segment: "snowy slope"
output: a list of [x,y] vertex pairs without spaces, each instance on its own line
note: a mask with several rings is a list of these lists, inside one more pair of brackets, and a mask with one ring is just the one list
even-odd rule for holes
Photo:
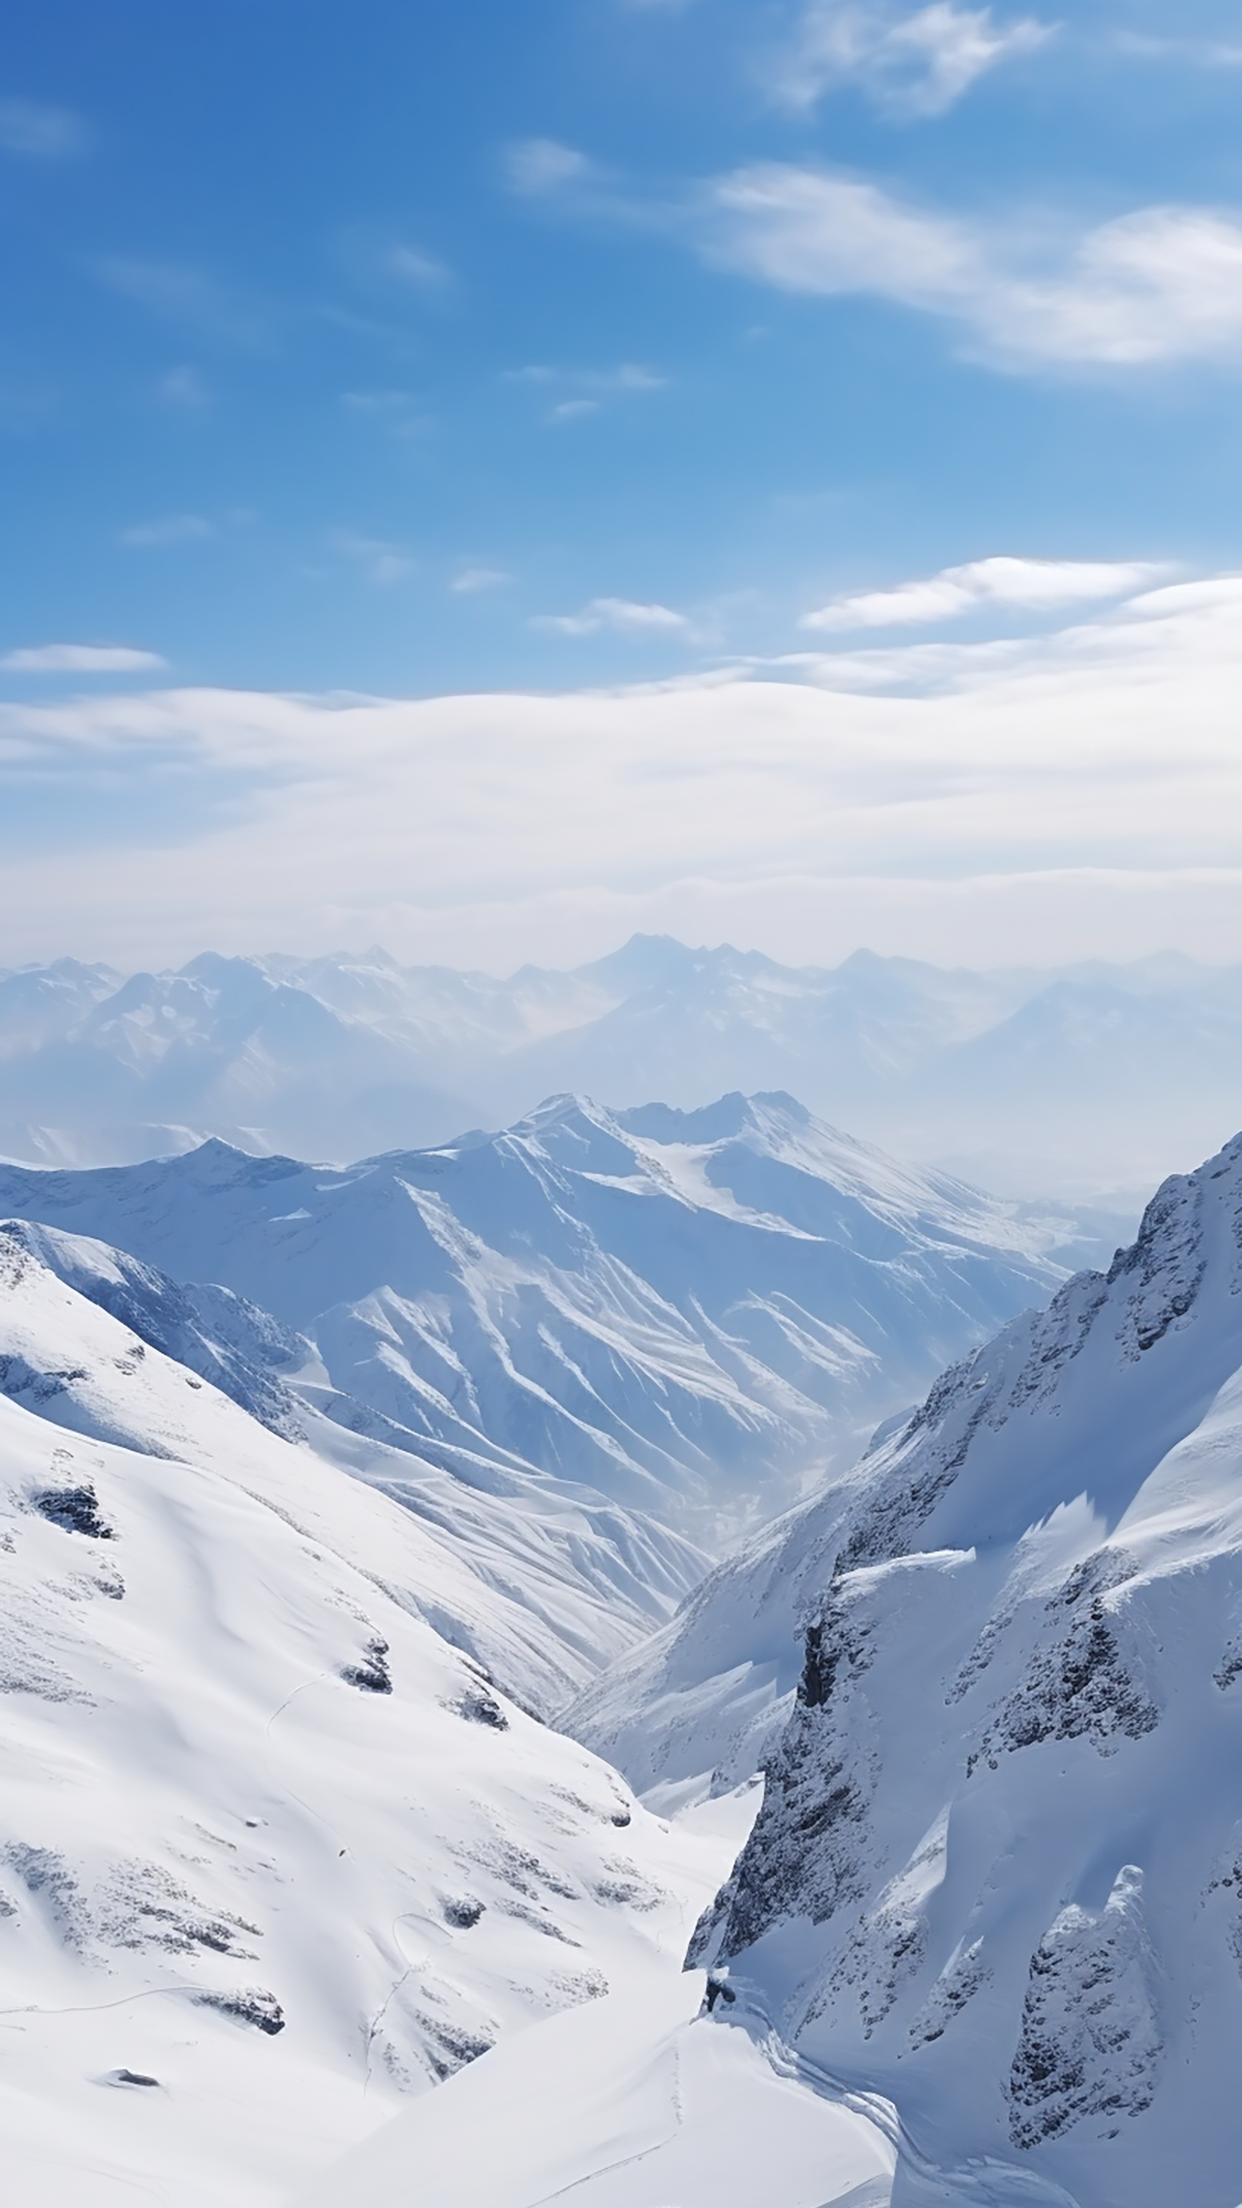
[[298,2200],[295,2208],[422,2208],[541,2208],[553,2201],[578,2208],[804,2208],[889,2208],[894,2156],[888,2139],[866,2115],[812,2090],[742,2029],[697,2015],[705,1979],[694,1972],[635,1998],[618,1995],[505,2042],[432,2098],[428,2096],[347,2157]]
[[846,1495],[788,1521],[767,1578],[801,1574],[804,1631],[798,1700],[769,1762],[764,1806],[734,1875],[695,1936],[694,1959],[728,1957],[744,2008],[774,2023],[805,2069],[888,2097],[906,2129],[896,2201],[1076,2202],[1079,2208],[1233,2208],[1242,2195],[1242,2111],[1235,2088],[1242,2004],[1242,1136],[1194,1175],[1165,1183],[1107,1277],[1085,1273],[943,1378],[920,1410],[881,1440]]
[[1124,964],[975,972],[858,952],[835,968],[786,967],[752,950],[690,948],[667,937],[637,937],[609,956],[568,972],[526,967],[506,979],[438,967],[404,967],[380,950],[327,957],[196,958],[179,972],[125,976],[69,960],[0,975],[0,1152],[44,1163],[105,1163],[187,1148],[212,1133],[252,1150],[345,1159],[387,1147],[445,1141],[471,1122],[502,1126],[549,1092],[580,1090],[631,1107],[654,1095],[687,1108],[720,1091],[790,1089],[817,1111],[894,1149],[1029,1197],[1055,1190],[1083,1203],[1110,1189],[1117,1210],[1172,1162],[1192,1162],[1229,1130],[1242,1066],[1242,967],[1210,968],[1171,953]]
[[[532,1500],[572,1490],[584,1507],[617,1509],[715,1550],[799,1495],[832,1458],[850,1458],[877,1420],[922,1393],[941,1367],[1065,1277],[1049,1253],[1066,1230],[1063,1219],[1027,1217],[952,1180],[911,1172],[816,1121],[789,1097],[731,1098],[691,1115],[658,1106],[612,1115],[580,1098],[555,1098],[505,1133],[436,1151],[394,1153],[342,1171],[245,1156],[215,1142],[181,1158],[85,1173],[0,1169],[0,1210],[105,1240],[182,1281],[219,1282],[310,1339],[320,1364],[294,1384],[331,1419],[402,1447],[485,1492]],[[662,1596],[690,1584],[672,1557],[659,1588]]]
[[[670,1610],[678,1592],[701,1573],[704,1559],[662,1529],[637,1523],[613,1507],[572,1494],[508,1497],[480,1491],[368,1433],[357,1433],[305,1402],[276,1370],[298,1359],[300,1339],[224,1290],[184,1289],[151,1267],[93,1240],[22,1222],[0,1222],[0,1392],[66,1427],[150,1452],[174,1454],[230,1475],[247,1466],[297,1497],[306,1476],[332,1487],[331,1465],[380,1490],[417,1517],[404,1552],[405,1596],[449,1642],[472,1655],[522,1705],[545,1717]],[[57,1355],[57,1312],[73,1314],[74,1353]],[[384,1508],[368,1521],[375,1529],[389,1523]]]
[[6,2175],[28,2208],[101,2208],[104,2201],[154,2199],[176,2208],[273,2203],[403,2104],[513,2029],[674,1970],[695,1912],[729,1860],[728,1828],[669,1832],[594,1757],[525,1715],[423,1620],[435,1590],[446,1611],[469,1594],[468,1575],[409,1512],[280,1438],[70,1287],[11,1235],[0,1252],[0,1363],[23,1401],[0,1399],[0,1932],[5,2063],[0,2098]]

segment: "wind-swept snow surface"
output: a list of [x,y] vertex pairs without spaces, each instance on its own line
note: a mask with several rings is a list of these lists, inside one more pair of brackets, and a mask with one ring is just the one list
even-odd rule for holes
[[659,1623],[702,1566],[672,1549],[656,1560],[652,1524],[712,1551],[798,1497],[833,1458],[849,1461],[877,1420],[923,1393],[939,1369],[1028,1303],[1044,1301],[1065,1274],[1050,1254],[1066,1222],[1026,1216],[951,1179],[914,1173],[815,1120],[789,1097],[732,1098],[688,1115],[655,1106],[613,1115],[579,1098],[556,1098],[506,1132],[439,1150],[395,1153],[342,1171],[250,1157],[213,1142],[184,1157],[87,1173],[0,1168],[0,1211],[103,1240],[180,1280],[222,1284],[306,1338],[303,1372],[289,1374],[305,1400],[348,1434],[406,1449],[475,1489],[539,1510],[573,1500],[618,1554],[633,1540],[632,1576],[654,1589],[645,1624]]
[[585,2013],[557,2020],[509,2041],[350,2155],[296,2203],[296,2208],[423,2208],[543,2208],[552,2201],[572,2208],[830,2208],[889,2208],[894,2157],[887,2137],[862,2113],[814,2092],[743,2030],[698,2015],[704,1978],[696,1972],[633,1997],[614,1995]]
[[1235,2208],[1242,2195],[1242,2106],[1236,2084],[1242,2033],[1242,1136],[1195,1174],[1165,1183],[1107,1277],[1085,1273],[951,1372],[834,1498],[790,1519],[779,1550],[732,1582],[764,1594],[782,1573],[801,1576],[802,1660],[796,1705],[768,1762],[764,1806],[733,1876],[697,1931],[692,1958],[729,1961],[741,2008],[772,2019],[807,2071],[888,2097],[907,2136],[894,2201],[1076,2202],[1079,2208]]
[[0,1400],[0,2022],[5,2059],[0,2101],[6,2177],[25,2208],[89,2208],[154,2199],[175,2208],[263,2207],[509,2031],[676,1968],[694,1913],[730,1858],[728,1839],[661,1826],[604,1764],[527,1715],[424,1620],[481,1610],[479,1583],[410,1512],[278,1436],[67,1284],[19,1231],[0,1238],[0,1369],[13,1400]]

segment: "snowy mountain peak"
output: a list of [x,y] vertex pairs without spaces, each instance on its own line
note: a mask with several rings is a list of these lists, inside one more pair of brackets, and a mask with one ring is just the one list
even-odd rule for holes
[[[797,1582],[803,1629],[798,1694],[768,1761],[764,1808],[732,1878],[695,1938],[694,1958],[720,1957],[808,2063],[895,2102],[917,2159],[941,2172],[944,2200],[985,2168],[996,2200],[1045,2197],[1153,2208],[1193,2196],[1197,2208],[1234,2208],[1242,2159],[1242,2118],[1229,2076],[1242,2029],[1242,1694],[1242,1136],[1195,1173],[1165,1182],[1107,1275],[1083,1274],[953,1370],[835,1491],[791,1517],[763,1552],[765,1584]],[[754,1582],[758,1559],[731,1569],[735,1597]],[[703,1605],[708,1623],[728,1586]]]

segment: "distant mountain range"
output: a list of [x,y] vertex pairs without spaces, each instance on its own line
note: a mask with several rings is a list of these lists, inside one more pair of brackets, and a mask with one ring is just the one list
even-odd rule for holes
[[819,1114],[895,1151],[1015,1194],[1098,1201],[1124,1211],[1174,1163],[1188,1166],[1230,1134],[1242,1099],[1242,966],[1206,967],[1178,955],[1044,970],[950,970],[861,951],[834,969],[784,967],[754,951],[690,949],[670,938],[637,936],[613,956],[566,971],[524,968],[506,980],[441,967],[402,967],[381,951],[316,958],[200,956],[176,973],[126,975],[70,960],[0,974],[0,1153],[27,1162],[95,1165],[184,1150],[214,1134],[245,1149],[345,1161],[383,1150],[446,1143],[470,1126],[502,1127],[551,1093],[573,1090],[625,1109],[655,1098],[688,1110],[725,1091],[790,1090]]
[[371,1477],[427,1515],[455,1518],[469,1493],[517,1506],[529,1534],[577,1519],[574,1612],[548,1627],[569,1691],[620,1645],[603,1620],[581,1616],[583,1580],[618,1607],[626,1638],[658,1621],[728,1543],[793,1501],[832,1464],[853,1457],[877,1421],[923,1393],[940,1368],[1027,1304],[1044,1303],[1085,1248],[1074,1218],[987,1197],[946,1177],[918,1173],[823,1126],[789,1097],[728,1097],[693,1115],[656,1105],[612,1116],[578,1098],[556,1098],[503,1133],[436,1150],[395,1152],[346,1170],[250,1156],[215,1141],[168,1161],[76,1171],[0,1167],[0,1217],[39,1223],[41,1261],[282,1433],[297,1435],[313,1417],[320,1452],[356,1451]]

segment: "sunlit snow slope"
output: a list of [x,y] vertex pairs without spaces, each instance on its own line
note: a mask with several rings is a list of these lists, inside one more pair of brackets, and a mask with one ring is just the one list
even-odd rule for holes
[[277,1435],[67,1284],[19,1231],[0,1236],[0,1372],[19,1400],[0,1399],[0,2113],[6,2179],[24,2208],[85,2208],[155,2199],[169,2208],[268,2205],[403,2103],[517,2027],[659,1975],[680,1953],[695,1911],[729,1859],[720,1842],[667,1831],[589,1753],[530,1718],[424,1621],[437,1604],[447,1619],[481,1608],[479,1583],[413,1514]]
[[889,2208],[894,2157],[889,2140],[865,2114],[811,2089],[745,2029],[699,2015],[704,1977],[698,1971],[645,1991],[641,1999],[619,1995],[507,2041],[433,2097],[423,2099],[317,2182],[295,2208],[512,2208],[733,2208]]
[[743,2009],[774,2022],[807,2071],[882,2093],[898,2107],[907,2142],[894,2202],[1078,2203],[1080,2208],[1233,2208],[1242,2196],[1242,2106],[1236,2084],[1242,2033],[1242,1136],[1195,1174],[1166,1182],[1107,1276],[1085,1273],[951,1372],[838,1493],[790,1519],[762,1563],[734,1576],[731,1588],[762,1611],[780,1577],[797,1583],[803,1629],[798,1699],[769,1761],[764,1807],[734,1875],[695,1936],[694,1958],[729,1958]]
[[[587,1513],[619,1509],[715,1550],[791,1501],[835,1459],[849,1461],[877,1420],[923,1393],[938,1371],[1023,1306],[1044,1301],[1065,1274],[1051,1256],[1068,1223],[1049,1214],[1033,1219],[943,1176],[917,1174],[816,1121],[789,1097],[729,1098],[694,1114],[653,1106],[613,1115],[579,1098],[557,1098],[504,1133],[438,1150],[395,1153],[342,1171],[247,1156],[214,1141],[183,1157],[86,1173],[0,1168],[0,1211],[106,1241],[184,1282],[219,1282],[307,1338],[303,1371],[288,1374],[306,1400],[345,1431],[407,1449],[476,1489],[540,1508],[569,1491]],[[697,1573],[669,1554],[656,1595],[681,1594]]]
[[[309,1344],[223,1288],[183,1288],[161,1272],[97,1241],[17,1220],[0,1226],[0,1393],[65,1425],[148,1450],[176,1454],[230,1473],[251,1462],[296,1485],[304,1474],[298,1458],[313,1451],[320,1480],[330,1464],[382,1490],[420,1519],[423,1537],[407,1547],[407,1569],[425,1562],[410,1584],[421,1614],[444,1637],[480,1662],[498,1684],[537,1714],[547,1715],[668,1611],[676,1596],[703,1568],[699,1553],[659,1527],[575,1491],[509,1497],[475,1488],[373,1435],[355,1433],[302,1400],[282,1374],[309,1354]],[[30,1339],[32,1285],[49,1273],[121,1322],[131,1340],[128,1354],[58,1358],[37,1326]]]

